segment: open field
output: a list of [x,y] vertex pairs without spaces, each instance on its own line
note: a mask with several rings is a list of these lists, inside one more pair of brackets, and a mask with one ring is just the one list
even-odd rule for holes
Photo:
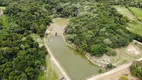
[[114,6],[112,7],[116,8],[119,13],[126,17],[130,20],[136,20],[136,18],[126,7],[122,6]]
[[[142,80],[140,79],[139,79],[131,75],[129,68],[131,66],[132,62],[130,62],[130,63],[119,66],[105,73],[95,76],[87,78],[87,80]],[[120,77],[125,77],[129,79],[120,79]],[[142,59],[141,57],[140,59],[134,60],[137,61],[141,61]],[[134,42],[138,43],[138,44],[142,45],[142,44],[134,40]]]
[[118,66],[128,63],[135,61],[137,59],[141,58],[142,56],[142,52],[141,48],[142,50],[142,45],[134,44],[134,42],[131,42],[128,46],[120,48],[115,49],[115,50],[117,53],[117,55],[115,56],[109,56],[105,55],[101,57],[92,57],[92,59],[96,62],[97,62],[101,64],[107,64],[111,63],[115,66]]
[[134,22],[136,23],[132,22],[134,23],[129,23],[127,29],[132,32],[138,34],[142,36],[142,23],[140,23]]
[[[117,55],[116,57],[111,57],[111,62],[117,65],[120,65],[125,63],[133,62],[135,60],[138,59],[142,57],[142,50],[140,50],[140,48],[136,45],[134,43],[130,43],[127,47],[119,48],[119,49],[116,49]],[[116,58],[117,58],[118,61],[116,61]],[[119,62],[120,61],[120,62]]]
[[142,20],[142,9],[134,7],[129,7],[132,12],[138,17],[138,19]]
[[[128,46],[121,48],[116,49],[117,55],[118,56],[110,57],[111,64],[112,62],[113,64],[119,66],[117,65],[121,65],[125,63],[129,63],[135,61],[137,59],[141,58],[142,56],[142,50],[139,48],[141,47],[139,47],[135,44],[133,42],[128,45]],[[142,45],[141,46],[142,48]]]
[[107,76],[102,77],[102,78],[96,80],[119,80],[122,75],[123,77],[126,73],[128,75],[126,76],[128,79],[129,80],[140,80],[136,78],[131,75],[130,72],[129,68],[127,68],[122,70]]

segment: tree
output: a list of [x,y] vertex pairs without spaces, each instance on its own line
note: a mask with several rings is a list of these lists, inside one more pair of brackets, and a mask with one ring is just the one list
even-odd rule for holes
[[28,67],[25,71],[27,75],[28,77],[29,75],[29,79],[30,79],[34,78],[34,74],[33,76],[34,72],[34,69],[30,67]]
[[97,44],[96,45],[92,45],[91,48],[92,55],[98,56],[98,57],[102,56],[105,52],[107,52],[106,46],[105,45]]
[[117,55],[116,51],[114,49],[108,48],[107,47],[108,52],[105,54],[109,56],[113,56]]
[[26,80],[27,78],[26,72],[25,74],[24,72],[20,74],[19,79],[22,80]]
[[102,73],[102,69],[99,69],[98,72],[101,73]]
[[110,69],[112,69],[114,66],[110,63],[111,64],[107,64],[107,68]]
[[137,77],[141,79],[142,79],[142,61],[135,61],[135,63],[134,61],[130,67],[130,71],[132,75]]
[[[127,46],[129,42],[133,40],[134,37],[132,36],[131,32],[128,31],[125,27],[126,23],[128,22],[126,18],[122,15],[118,13],[116,9],[111,7],[110,5],[106,3],[102,3],[102,4],[88,6],[88,8],[85,13],[78,14],[78,16],[71,19],[70,22],[70,23],[65,30],[67,40],[75,44],[81,49],[88,52],[92,55],[95,56],[99,56],[99,57],[103,55],[104,53],[109,55],[112,54],[116,55],[114,54],[116,53],[112,50],[106,50],[109,48],[114,49],[112,48],[117,48],[125,46]],[[98,45],[98,47],[96,46],[94,45]],[[99,2],[104,1],[102,0]],[[110,51],[110,54],[109,53],[108,51]]]

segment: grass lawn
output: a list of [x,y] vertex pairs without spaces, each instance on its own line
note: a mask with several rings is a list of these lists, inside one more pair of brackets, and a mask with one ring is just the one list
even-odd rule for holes
[[126,17],[130,20],[138,20],[136,18],[126,7],[122,6],[114,6],[112,7],[116,8],[119,13]]
[[[133,61],[142,57],[142,50],[141,49],[142,45],[137,45],[132,42],[128,45],[128,46],[116,49],[117,55],[112,57],[109,57],[112,64],[115,64],[116,66],[121,65],[127,63],[133,62]],[[139,54],[138,55],[132,54],[130,54],[134,52],[133,51],[129,51],[130,49],[129,45],[130,46],[131,46],[135,48],[134,51],[135,49],[139,51]]]
[[138,34],[142,36],[142,23],[132,22],[134,23],[129,23],[127,29],[128,27],[128,30],[134,33]]
[[[58,80],[57,76],[53,70],[52,69],[50,63],[48,63],[47,66],[46,70],[41,72],[42,73],[38,76],[38,80]],[[46,72],[45,73],[45,71],[46,71]]]
[[2,7],[0,6],[1,9],[4,10],[6,9],[6,7]]
[[142,20],[142,9],[134,7],[129,7],[132,12],[138,17],[138,19]]
[[[52,69],[51,63],[49,59],[45,59],[48,60],[46,64],[48,64],[45,66],[47,66],[45,70],[41,72],[39,76],[38,75],[38,80],[58,80],[58,78],[54,71]],[[49,56],[46,58],[51,58]]]
[[101,57],[93,57],[96,59],[94,59],[96,62],[104,64],[104,63],[107,64],[111,63],[115,66],[119,66],[124,64],[132,62],[138,59],[142,58],[142,45],[136,44],[134,42],[130,42],[132,43],[129,43],[129,45],[125,47],[118,48],[114,49],[116,51],[117,55],[115,56],[109,56],[105,55]]

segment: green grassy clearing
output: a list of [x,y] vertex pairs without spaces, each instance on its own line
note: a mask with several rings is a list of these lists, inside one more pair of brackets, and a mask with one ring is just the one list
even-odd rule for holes
[[2,10],[6,10],[6,7],[4,7],[0,6],[0,7]]
[[132,12],[138,17],[138,19],[142,20],[142,9],[134,7],[129,7]]
[[128,50],[128,46],[116,49],[117,55],[115,56],[110,57],[112,56],[109,56],[109,58],[112,64],[115,64],[117,66],[127,63],[133,62],[133,61],[142,57],[142,49],[141,51],[142,45],[135,44],[132,42],[128,45],[130,45],[139,50],[140,52],[140,54],[139,55],[129,54]]
[[132,22],[134,23],[128,23],[128,25],[127,29],[132,32],[138,34],[142,36],[142,23]]
[[44,71],[40,72],[42,73],[38,76],[38,80],[58,80],[58,78],[56,74],[52,69],[51,63],[49,59],[50,57],[48,55],[47,59],[48,57],[47,61],[46,65],[47,63],[46,68]]
[[142,58],[142,45],[138,44],[136,44],[133,42],[131,42],[128,46],[115,49],[114,49],[117,53],[117,55],[115,56],[110,56],[104,55],[104,56],[97,59],[97,57],[95,57],[96,61],[98,61],[102,63],[103,62],[108,64],[111,63],[115,66],[118,66],[132,62],[138,59]]
[[136,18],[126,7],[122,6],[114,6],[112,7],[116,8],[119,13],[126,17],[130,20],[138,20]]

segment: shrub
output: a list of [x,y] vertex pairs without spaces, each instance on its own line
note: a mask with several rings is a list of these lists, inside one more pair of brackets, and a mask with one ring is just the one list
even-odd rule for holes
[[125,76],[121,76],[120,79],[121,80],[127,80],[129,79]]
[[107,63],[107,68],[110,69],[111,69],[115,66],[112,65],[112,63],[108,64]]
[[102,73],[102,69],[99,69],[98,72],[101,73]]
[[108,52],[106,54],[109,56],[116,56],[117,54],[115,50],[111,48],[108,48]]
[[130,71],[132,75],[142,79],[142,61],[136,61],[135,63],[134,61],[130,67]]

